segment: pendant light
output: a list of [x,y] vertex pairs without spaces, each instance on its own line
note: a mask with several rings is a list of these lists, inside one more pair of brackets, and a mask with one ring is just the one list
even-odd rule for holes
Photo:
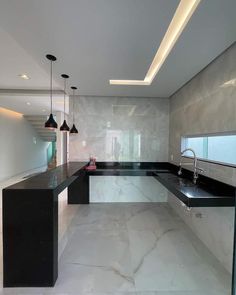
[[55,129],[57,128],[57,124],[53,117],[52,110],[52,66],[53,62],[57,60],[58,59],[54,56],[49,54],[45,57],[49,60],[50,60],[51,65],[50,70],[50,97],[51,107],[51,111],[48,119],[45,123],[45,128],[51,129]]
[[66,79],[70,78],[69,77],[68,75],[64,74],[62,74],[61,77],[64,78],[64,119],[63,123],[60,128],[60,131],[66,132],[70,131],[70,129],[68,125],[67,124],[65,117],[65,104],[66,88]]
[[73,86],[71,88],[73,91],[73,111],[72,109],[73,113],[73,125],[70,131],[71,134],[77,134],[78,132],[77,128],[75,127],[74,118],[74,101],[75,97],[74,99],[75,94],[75,90],[78,88]]

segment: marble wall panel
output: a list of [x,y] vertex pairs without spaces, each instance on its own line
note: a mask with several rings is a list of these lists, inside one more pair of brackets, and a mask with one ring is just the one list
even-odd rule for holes
[[[170,98],[170,127],[169,150],[169,161],[178,164],[180,159],[181,145],[181,137],[187,135],[198,135],[222,132],[231,132],[236,134],[236,50],[236,44],[234,44]],[[169,195],[169,204],[174,208],[187,224],[218,259],[227,270],[231,272],[232,266],[234,212],[234,208],[196,208],[189,212],[177,200],[173,195]],[[204,174],[208,176],[232,185],[236,185],[236,169],[232,167],[224,166],[213,163],[200,161],[199,166],[204,169]],[[189,169],[189,165],[185,168]]]
[[[78,135],[70,136],[70,161],[74,161],[87,160],[91,154],[96,157],[98,161],[168,161],[169,121],[169,99],[165,98],[143,98],[121,97],[100,97],[76,96],[74,100],[74,108],[75,122],[79,132]],[[73,105],[72,98],[70,98],[70,118],[72,118],[72,107]]]
[[107,176],[90,176],[90,202],[96,202],[100,203],[103,202],[107,203],[111,202],[127,202],[131,203],[140,202],[167,202],[168,193],[166,189],[153,177],[147,176]]
[[[236,106],[236,43],[226,51],[170,98],[170,116],[169,149],[169,160],[178,165],[180,159],[181,143],[181,137],[188,135],[196,135],[222,133],[236,133],[236,118],[235,114]],[[220,180],[229,184],[236,185],[235,168],[223,166],[212,163],[199,163],[205,170],[205,174],[213,178]]]

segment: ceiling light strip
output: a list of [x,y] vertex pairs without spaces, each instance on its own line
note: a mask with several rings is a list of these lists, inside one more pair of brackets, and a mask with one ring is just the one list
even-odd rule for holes
[[143,80],[110,80],[110,84],[115,85],[150,85],[150,83]]
[[164,62],[167,57],[177,41],[187,24],[197,7],[201,0],[182,0],[179,5],[170,24],[157,52],[149,69],[146,75],[145,80],[151,83],[160,69]]
[[163,64],[176,42],[183,31],[194,12],[199,4],[201,0],[181,0],[172,19],[170,24],[160,45],[153,60],[147,73],[144,80],[110,80],[110,84],[115,85],[150,85]]

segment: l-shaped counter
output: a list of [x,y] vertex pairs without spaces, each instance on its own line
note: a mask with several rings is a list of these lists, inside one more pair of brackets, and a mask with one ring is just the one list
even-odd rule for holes
[[97,170],[86,170],[87,162],[69,162],[54,169],[37,175],[8,187],[3,190],[3,281],[4,287],[47,287],[54,286],[58,275],[58,195],[68,186],[68,204],[89,204],[89,177],[102,175],[131,176],[150,176],[154,177],[187,206],[190,207],[222,207],[235,205],[235,187],[223,183],[202,175],[200,175],[196,185],[192,184],[192,172],[183,169],[183,174],[180,178],[177,174],[178,167],[167,162],[97,162]]

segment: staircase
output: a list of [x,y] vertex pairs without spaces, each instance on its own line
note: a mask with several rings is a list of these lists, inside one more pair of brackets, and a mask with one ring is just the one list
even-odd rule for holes
[[57,166],[56,155],[52,158],[51,162],[48,163],[48,169],[46,170],[50,170],[56,167]]
[[28,115],[23,116],[28,120],[37,132],[43,141],[50,142],[52,142],[56,141],[56,132],[53,130],[46,129],[44,126],[45,123],[48,118],[45,114],[45,116],[37,115],[32,115],[30,116]]

